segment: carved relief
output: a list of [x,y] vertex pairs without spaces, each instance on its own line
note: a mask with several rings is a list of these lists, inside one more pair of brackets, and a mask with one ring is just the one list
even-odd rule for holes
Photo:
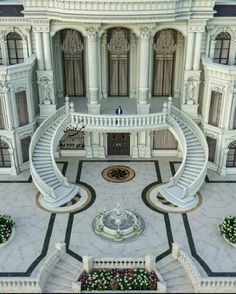
[[47,76],[41,76],[39,81],[38,82],[41,95],[40,94],[41,102],[42,100],[44,104],[51,104],[52,101],[51,100],[53,91],[52,89],[53,83],[51,79]]
[[171,30],[165,30],[161,31],[158,38],[157,39],[155,44],[154,45],[154,50],[159,54],[168,55],[172,55],[173,53],[176,49],[176,45],[174,39],[173,31]]
[[195,104],[197,100],[197,96],[198,82],[195,78],[191,77],[187,80],[187,81],[185,85],[186,92],[185,93],[186,103],[189,104]]
[[92,27],[88,27],[87,29],[86,27],[86,32],[89,39],[96,39],[97,38],[97,34],[98,32],[96,28]]
[[129,51],[129,43],[127,39],[127,35],[125,30],[118,28],[120,29],[116,29],[112,30],[112,36],[109,43],[108,44],[108,50],[113,54],[118,54],[116,55],[125,54]]
[[77,53],[81,53],[83,51],[84,47],[79,32],[78,32],[74,30],[67,30],[64,37],[63,42],[61,49],[66,52],[73,55]]

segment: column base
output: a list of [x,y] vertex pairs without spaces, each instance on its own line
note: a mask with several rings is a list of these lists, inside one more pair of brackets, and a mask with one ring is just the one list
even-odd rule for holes
[[100,114],[100,110],[101,104],[92,104],[88,103],[87,105],[88,109],[88,113],[93,114]]
[[192,118],[194,119],[195,117],[195,120],[198,116],[198,108],[199,104],[192,104],[188,103],[190,104],[183,104],[181,105],[181,109],[186,113]]
[[140,115],[144,114],[148,114],[149,112],[150,104],[137,104],[137,114],[141,114]]
[[58,105],[54,104],[48,104],[44,103],[46,104],[41,104],[39,105],[40,109],[40,115],[39,119],[42,120],[43,120],[52,114],[56,112],[56,106]]

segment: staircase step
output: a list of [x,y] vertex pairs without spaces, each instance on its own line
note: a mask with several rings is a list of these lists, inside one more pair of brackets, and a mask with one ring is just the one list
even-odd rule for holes
[[72,288],[70,287],[68,287],[57,285],[51,282],[49,282],[46,284],[45,291],[47,293],[72,293]]
[[184,171],[191,173],[192,173],[192,172],[197,174],[197,176],[200,171],[201,171],[202,167],[197,166],[193,167],[189,165],[185,165]]
[[42,175],[41,177],[43,180],[48,182],[50,180],[57,180],[56,176],[54,176],[56,175],[52,173],[48,175]]
[[75,281],[73,280],[77,279],[77,275],[75,275],[75,273],[70,272],[63,268],[63,269],[60,268],[56,265],[54,269],[53,274],[59,277],[66,277],[66,279],[68,279],[72,281]]
[[53,274],[50,274],[49,278],[47,279],[51,282],[49,283],[56,285],[70,288],[72,283],[72,281],[67,279],[65,279],[62,277],[58,277]]
[[40,176],[40,177],[48,175],[47,176],[55,175],[54,174],[54,173],[52,169],[46,171],[42,170],[38,171],[38,173]]
[[196,179],[196,175],[190,175],[184,172],[183,173],[181,177],[181,178],[185,179],[185,178],[192,182],[193,181]]
[[58,183],[58,179],[56,178],[52,179],[48,179],[44,181],[46,182],[49,186],[51,186]]
[[51,186],[54,190],[63,185],[60,184],[60,182],[56,182],[58,183],[51,185]]

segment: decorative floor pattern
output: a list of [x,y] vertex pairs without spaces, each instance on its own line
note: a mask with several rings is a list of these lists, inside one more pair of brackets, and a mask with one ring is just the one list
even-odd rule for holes
[[104,179],[110,182],[118,183],[122,183],[130,181],[135,177],[135,171],[131,168],[127,166],[121,165],[116,165],[114,166],[110,166],[106,168],[102,171],[102,175]]

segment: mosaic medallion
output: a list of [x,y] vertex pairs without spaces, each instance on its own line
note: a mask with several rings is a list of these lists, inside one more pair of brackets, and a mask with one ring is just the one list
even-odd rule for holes
[[117,166],[111,166],[106,168],[102,171],[102,175],[105,180],[116,183],[120,183],[127,182],[131,180],[135,177],[135,171],[129,167],[127,166],[119,165],[115,165]]

